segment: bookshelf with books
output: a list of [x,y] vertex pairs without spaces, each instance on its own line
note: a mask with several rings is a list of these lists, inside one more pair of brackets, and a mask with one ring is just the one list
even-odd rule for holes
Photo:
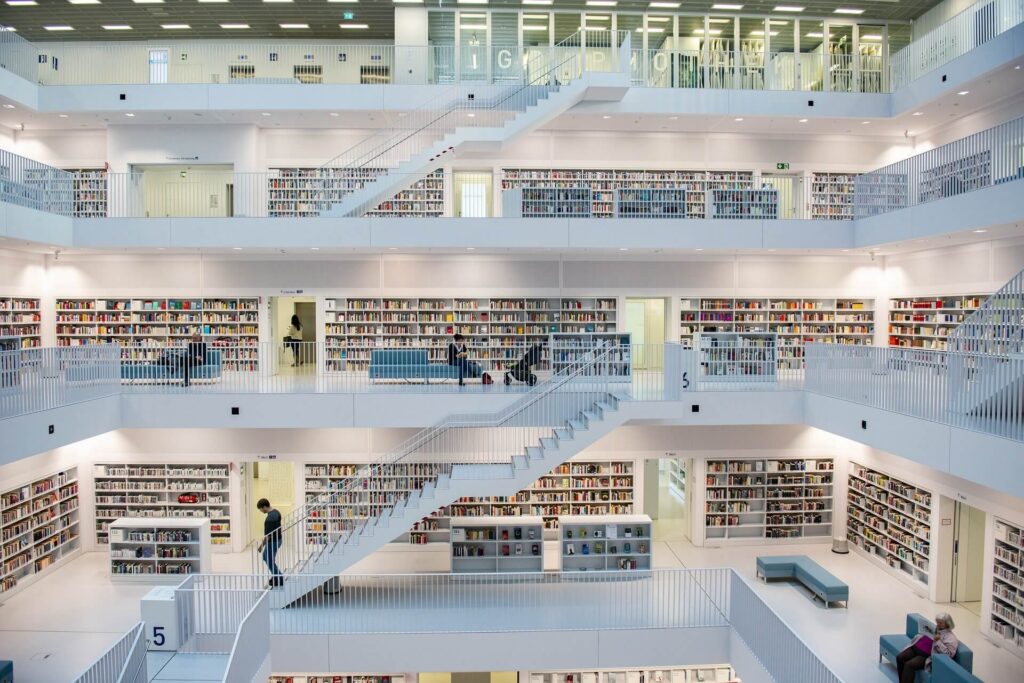
[[994,522],[994,539],[989,632],[997,641],[1019,656],[1024,658],[1024,527],[995,517]]
[[823,541],[831,538],[833,517],[834,460],[828,457],[806,458],[782,458],[759,459],[711,459],[706,461],[705,484],[704,539],[707,545],[729,542],[796,542]]
[[29,481],[23,485],[7,489],[0,493],[0,595],[7,595],[29,584],[44,571],[55,566],[76,552],[80,547],[78,468],[70,468]]
[[452,520],[451,529],[451,573],[510,573],[542,572],[544,568],[543,556],[544,548],[542,519],[538,516],[518,515],[514,516],[485,516]]
[[184,575],[210,573],[212,569],[210,557],[211,523],[209,519],[153,518],[141,519],[117,519],[109,525],[109,565],[112,582],[158,582],[179,583]]
[[777,351],[777,337],[774,333],[754,332],[708,332],[699,334],[695,340],[702,377],[714,382],[771,382],[776,381],[778,368]]
[[779,211],[778,190],[769,188],[754,189],[750,188],[734,189],[709,189],[707,199],[707,210],[706,217],[716,219],[747,219],[751,220],[772,219],[777,219]]
[[573,366],[594,359],[600,359],[586,371],[587,376],[619,378],[623,381],[629,381],[632,368],[632,351],[629,333],[603,332],[587,332],[569,332],[552,334],[549,343],[551,358],[551,371],[556,372],[572,372]]
[[675,497],[682,503],[687,504],[686,489],[686,471],[681,461],[674,457],[668,458],[666,467],[669,493]]
[[541,187],[530,185],[523,186],[507,190],[502,193],[503,210],[502,216],[508,218],[590,218],[592,207],[592,190],[586,187]]
[[9,296],[0,296],[0,337],[15,337],[19,339],[20,348],[33,348],[41,346],[41,310],[40,299],[33,297]]
[[811,219],[826,220],[852,220],[854,216],[854,210],[855,184],[856,174],[842,173],[812,172],[810,177],[811,189],[809,206]]
[[308,673],[298,674],[276,673],[269,677],[268,683],[405,683],[406,677],[401,674],[374,674],[362,673],[358,674],[336,673]]
[[857,551],[868,556],[903,580],[920,589],[928,587],[931,556],[931,492],[886,474],[851,461],[848,491],[848,523],[847,538]]
[[108,179],[106,170],[99,168],[89,169],[65,169],[72,174],[73,212],[74,217],[89,218],[105,218],[108,214]]
[[931,350],[946,350],[948,337],[956,327],[981,305],[988,295],[982,294],[966,294],[968,295],[898,298],[890,300],[889,325],[889,346],[905,348],[917,348]]
[[688,211],[689,203],[687,190],[682,188],[618,188],[615,192],[615,210],[617,218],[683,219],[688,217]]
[[695,335],[713,333],[771,333],[777,336],[777,352],[779,368],[803,368],[804,346],[807,342],[817,341],[856,345],[871,345],[875,331],[873,298],[819,298],[785,297],[772,298],[754,297],[735,298],[729,297],[703,298],[687,297],[680,300],[680,341],[684,346],[693,347]]
[[991,150],[982,150],[953,161],[947,162],[921,172],[919,199],[922,203],[953,196],[992,185]]
[[[462,333],[466,338],[470,360],[479,363],[487,372],[501,372],[517,362],[533,344],[548,346],[552,333],[564,333],[577,337],[615,332],[617,328],[617,299],[610,297],[580,298],[469,298],[330,298],[325,299],[325,367],[328,372],[365,371],[369,365],[373,348],[427,348],[430,363],[447,363],[447,345],[454,333]],[[540,366],[545,369],[550,366],[549,350],[545,349]]]
[[563,516],[559,524],[560,567],[563,572],[583,571],[642,571],[652,569],[651,550],[651,519],[646,515],[622,515]]
[[874,173],[857,175],[854,182],[854,214],[856,218],[868,217],[882,214],[908,206],[908,174],[896,173]]
[[196,334],[202,335],[210,348],[221,350],[223,369],[229,371],[254,371],[258,369],[260,326],[259,297],[121,297],[115,298],[81,299],[59,298],[56,302],[56,337],[58,346],[74,346],[94,344],[119,344],[123,360],[137,362],[155,362],[167,346],[185,346],[190,337]]
[[93,479],[95,511],[95,539],[98,546],[109,544],[110,539],[109,530],[112,523],[120,519],[145,520],[159,518],[170,518],[178,520],[208,519],[210,523],[209,542],[216,551],[230,551],[232,544],[232,524],[230,498],[230,469],[228,464],[166,464],[148,462],[144,464],[94,464]]
[[[369,168],[350,169],[346,168],[316,167],[300,168],[271,168],[268,182],[268,217],[315,217],[328,212],[346,196],[361,188],[368,182],[382,173],[385,169]],[[441,169],[437,169],[366,214],[372,216],[401,217],[438,217],[444,215],[445,176]]]
[[740,683],[740,679],[733,668],[727,664],[709,664],[695,666],[663,668],[591,670],[533,671],[529,672],[528,683]]

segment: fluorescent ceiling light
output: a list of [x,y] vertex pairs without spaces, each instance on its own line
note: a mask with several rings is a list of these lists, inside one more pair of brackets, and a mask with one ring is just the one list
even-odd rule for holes
[[303,23],[282,23],[278,25],[282,29],[308,29],[310,24]]
[[713,4],[712,9],[721,10],[742,10],[745,5],[739,4]]
[[615,7],[617,4],[617,0],[586,0],[586,6],[597,7]]
[[823,38],[823,33],[821,32],[810,32],[806,34],[806,37],[813,38]]
[[101,0],[68,0],[69,4],[78,5],[101,4]]
[[801,118],[803,119],[799,119],[799,121],[800,123],[804,123],[808,122],[808,119],[806,118]]
[[[663,33],[665,28],[660,27],[651,27],[646,30],[647,33]],[[641,26],[636,29],[637,32],[644,32],[644,30]]]
[[868,125],[872,122],[868,121],[862,121],[862,125]]
[[460,24],[460,29],[469,30],[479,30],[481,31],[486,30],[487,27],[486,24]]
[[135,117],[135,114],[133,113],[125,113],[125,116],[128,117]]
[[228,0],[197,0],[198,2],[203,3],[226,3],[230,1]]
[[42,27],[47,31],[72,31],[75,29],[68,25],[52,25]]
[[523,14],[523,20],[549,20],[549,14]]
[[[752,36],[763,37],[766,33],[762,30],[752,30],[749,35]],[[770,36],[776,36],[780,33],[776,31],[770,31]]]
[[712,24],[730,24],[734,22],[734,20],[725,18],[712,18],[707,21]]
[[734,119],[737,122],[741,122],[745,120],[741,117],[738,117]]
[[527,5],[548,6],[553,4],[553,0],[523,0],[522,4]]
[[487,5],[489,0],[457,0],[457,4],[464,5]]
[[605,31],[609,30],[608,27],[596,27],[598,26],[591,27],[587,27],[581,26],[579,30],[588,31]]
[[648,17],[648,23],[666,23],[672,20],[670,17]]
[[769,25],[788,25],[790,21],[786,20],[779,20],[773,19],[768,21]]
[[291,3],[295,0],[262,0],[262,2],[267,3]]
[[132,27],[129,25],[102,25],[101,27],[105,30],[115,31],[124,30],[132,30]]
[[220,24],[221,29],[248,29],[250,28],[249,24],[245,23],[229,23],[225,24]]
[[347,23],[345,24],[339,24],[339,28],[349,30],[354,30],[367,29],[369,28],[368,24],[362,23]]
[[392,0],[393,3],[398,4],[423,4],[423,0]]
[[778,12],[802,12],[805,8],[802,6],[779,5],[775,7],[773,11]]
[[547,31],[549,26],[543,25],[545,26],[535,25],[524,25],[523,28],[524,31]]
[[[708,35],[719,35],[723,32],[719,29],[709,29],[707,32]],[[695,29],[693,33],[696,35],[704,35],[706,30],[702,29]]]
[[883,37],[879,34],[868,34],[860,36],[860,39],[864,40],[873,41],[880,41]]
[[165,0],[131,0],[136,4],[163,4]]
[[6,109],[15,109],[15,105],[5,103],[5,104],[1,105]]
[[192,27],[188,24],[176,23],[174,24],[161,24],[161,28],[168,30],[187,30]]
[[67,118],[70,116],[66,114],[58,114],[58,117],[63,118]]
[[36,6],[38,3],[34,0],[6,0],[6,4],[10,6]]
[[834,10],[834,14],[860,15],[864,13],[864,9],[848,8],[838,8]]
[[965,91],[959,91],[957,94],[960,96],[964,96],[970,93],[969,92],[968,90],[963,90]]
[[920,111],[919,111],[913,113],[913,116],[921,116],[925,113]]
[[655,8],[676,9],[680,7],[681,3],[677,2],[651,2],[648,7]]
[[329,4],[330,3],[337,3],[354,4],[358,3],[359,0],[327,0]]

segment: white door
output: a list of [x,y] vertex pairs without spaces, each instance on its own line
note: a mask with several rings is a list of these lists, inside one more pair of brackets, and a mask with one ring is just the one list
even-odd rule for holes
[[169,53],[168,49],[157,49],[149,51],[149,72],[151,84],[164,84],[168,82],[168,75]]

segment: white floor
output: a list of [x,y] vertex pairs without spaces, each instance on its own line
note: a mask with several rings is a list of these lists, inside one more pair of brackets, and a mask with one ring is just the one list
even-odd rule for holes
[[[897,579],[858,555],[834,555],[826,545],[766,547],[762,546],[735,546],[724,548],[697,548],[681,537],[680,524],[664,518],[656,524],[656,540],[653,545],[654,563],[657,568],[732,566],[754,581],[754,558],[761,554],[806,553],[851,586],[850,609],[825,609],[797,585],[787,582],[753,583],[760,596],[848,683],[895,680],[892,667],[877,664],[878,634],[901,631],[906,612],[914,611],[932,615],[938,611],[949,611],[957,621],[957,634],[975,650],[975,673],[989,683],[1012,683],[1024,680],[1024,661],[988,642],[978,631],[978,617],[959,605],[938,605],[918,596]],[[0,659],[14,659],[17,683],[58,683],[71,680],[139,619],[139,600],[150,588],[143,584],[111,584],[105,572],[106,554],[88,552],[0,605]],[[214,569],[223,573],[248,569],[249,555],[214,555]],[[161,681],[177,681],[177,674],[172,668],[149,672]]]

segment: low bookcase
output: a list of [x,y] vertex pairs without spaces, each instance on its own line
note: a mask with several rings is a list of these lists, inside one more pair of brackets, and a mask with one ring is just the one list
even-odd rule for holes
[[125,518],[111,523],[109,530],[109,546],[111,581],[116,582],[179,582],[187,574],[210,573],[210,523],[209,519],[149,518],[145,519]]
[[612,516],[564,516],[560,518],[560,550],[561,568],[563,572],[582,571],[630,571],[651,569],[651,519],[646,515],[616,515]]
[[451,534],[451,569],[453,573],[519,573],[543,571],[543,519],[538,516],[483,516],[483,517],[452,519]]

